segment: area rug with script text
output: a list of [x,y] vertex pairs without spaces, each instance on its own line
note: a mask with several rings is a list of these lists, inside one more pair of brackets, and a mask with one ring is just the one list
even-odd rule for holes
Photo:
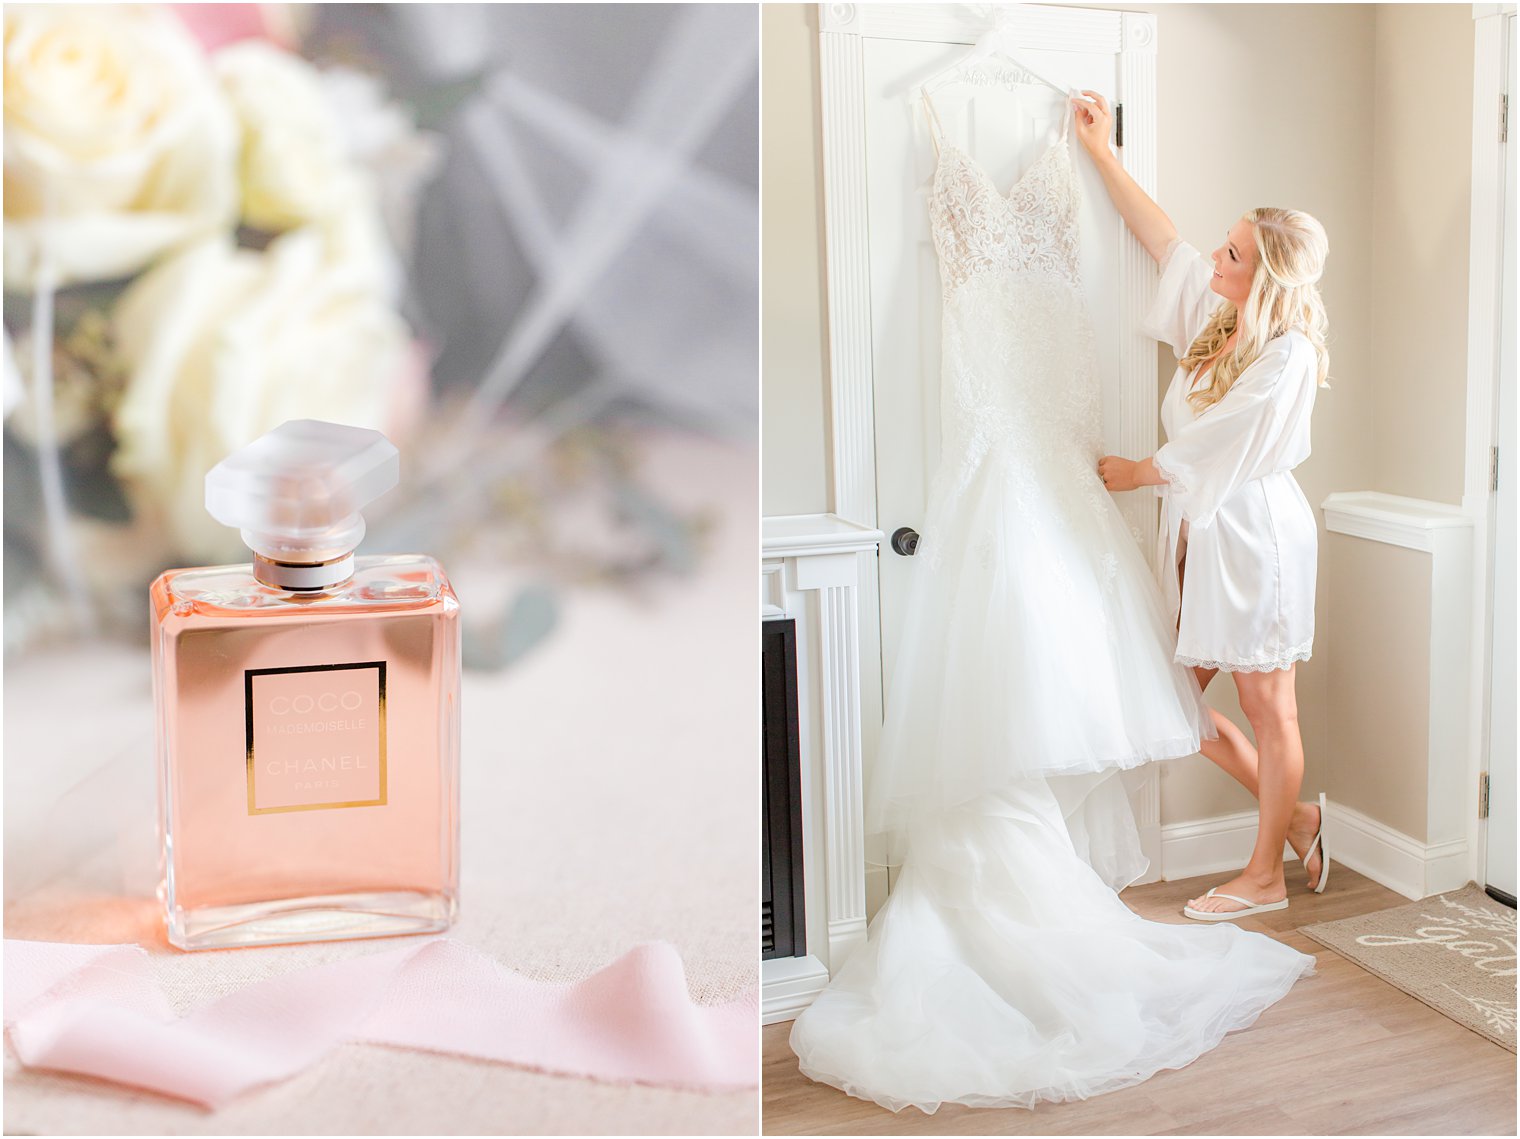
[[1301,932],[1459,1023],[1515,1053],[1516,1049],[1516,912],[1488,897],[1481,888],[1472,885],[1401,907],[1303,927]]

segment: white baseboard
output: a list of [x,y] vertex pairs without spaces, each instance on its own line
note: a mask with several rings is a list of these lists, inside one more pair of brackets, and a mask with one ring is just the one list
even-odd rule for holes
[[763,961],[761,965],[762,983],[762,998],[761,1002],[762,1024],[770,1024],[794,1019],[829,982],[829,972],[817,957],[809,955],[804,957],[782,958]]
[[1331,803],[1325,841],[1332,862],[1332,878],[1336,861],[1413,900],[1418,900],[1466,885],[1469,879],[1466,839],[1427,844],[1409,837],[1351,808]]
[[[1324,842],[1332,861],[1332,878],[1337,862],[1386,887],[1415,900],[1463,886],[1469,879],[1466,841],[1461,839],[1431,844],[1422,843],[1347,806],[1328,800]],[[1162,879],[1169,881],[1239,870],[1249,858],[1255,839],[1258,817],[1251,811],[1162,826]],[[1285,860],[1296,860],[1296,855],[1285,847]]]
[[[1172,881],[1206,875],[1238,871],[1249,858],[1255,842],[1258,820],[1257,812],[1249,811],[1182,823],[1166,824],[1161,827],[1161,879]],[[1285,858],[1297,857],[1285,846]]]

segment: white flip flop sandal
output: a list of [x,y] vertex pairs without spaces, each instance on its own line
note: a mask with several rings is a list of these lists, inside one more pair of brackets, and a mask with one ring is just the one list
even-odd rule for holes
[[1330,866],[1330,860],[1322,844],[1322,838],[1326,813],[1326,797],[1322,791],[1319,795],[1320,819],[1319,828],[1309,848],[1301,861],[1305,864],[1319,848],[1322,864],[1318,883],[1312,887],[1314,893],[1322,893],[1328,881]]
[[1256,903],[1241,897],[1220,892],[1215,888],[1210,888],[1205,896],[1223,898],[1241,903],[1246,908],[1237,910],[1215,912],[1196,910],[1189,905],[1184,907],[1184,915],[1195,920],[1213,922],[1238,918],[1264,912],[1286,909],[1289,905],[1287,898],[1271,903]]

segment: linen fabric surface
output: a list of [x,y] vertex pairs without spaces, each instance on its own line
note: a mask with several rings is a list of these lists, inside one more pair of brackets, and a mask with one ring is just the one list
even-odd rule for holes
[[1120,769],[1194,751],[1211,724],[1192,672],[1172,660],[1174,640],[1146,562],[1095,471],[1101,452],[1093,334],[1078,275],[1076,185],[1068,144],[1069,105],[1060,136],[1004,195],[967,154],[942,138],[930,207],[944,290],[943,457],[932,484],[876,766],[867,784],[867,829],[901,870],[863,945],[834,969],[830,984],[796,1020],[789,1038],[802,1074],[888,1108],[935,1112],[942,1103],[1005,1107],[1084,1098],[1141,1082],[1162,1069],[1183,1066],[1254,1020],[1314,966],[1314,959],[1266,936],[1233,927],[1155,923],[1134,915],[1115,893],[1143,868],[1131,807],[1120,785]]
[[[1163,507],[1157,546],[1157,570],[1174,625],[1180,620],[1175,660],[1182,664],[1231,671],[1271,671],[1311,658],[1317,554],[1317,524],[1313,510],[1290,471],[1310,455],[1310,420],[1316,396],[1316,357],[1312,344],[1300,331],[1292,330],[1270,340],[1217,404],[1198,413],[1186,398],[1191,391],[1206,387],[1212,368],[1193,378],[1178,366],[1163,401],[1161,416],[1168,441],[1154,455],[1155,468],[1167,481],[1156,488]],[[1165,253],[1156,299],[1140,325],[1182,357],[1223,299],[1209,287],[1213,271],[1207,257],[1178,237]],[[1178,563],[1185,556],[1185,589],[1179,580]]]
[[[643,942],[668,941],[678,950],[690,999],[707,1007],[730,1002],[756,986],[759,838],[754,766],[758,749],[754,511],[758,479],[755,447],[651,429],[641,447],[643,478],[673,510],[704,510],[714,524],[694,573],[647,581],[636,593],[591,586],[563,589],[556,629],[504,672],[464,671],[461,750],[461,915],[448,936],[528,979],[566,983],[589,978]],[[7,669],[5,744],[5,933],[8,938],[145,946],[151,979],[180,1017],[259,982],[425,942],[421,937],[181,953],[167,946],[157,900],[151,679],[146,648],[97,643],[35,653]],[[565,1077],[484,1060],[348,1042],[286,1080],[242,1095],[215,1111],[118,1085],[23,1067],[6,1045],[5,1130],[43,1134],[499,1134],[755,1134],[759,1091],[702,1092]],[[497,562],[456,561],[447,568],[468,615],[487,618],[532,579]]]

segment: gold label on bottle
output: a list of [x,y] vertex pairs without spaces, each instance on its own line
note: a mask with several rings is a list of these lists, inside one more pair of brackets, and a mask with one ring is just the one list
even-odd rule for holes
[[249,815],[295,811],[384,805],[386,801],[386,666],[384,661],[245,670],[246,749]]

